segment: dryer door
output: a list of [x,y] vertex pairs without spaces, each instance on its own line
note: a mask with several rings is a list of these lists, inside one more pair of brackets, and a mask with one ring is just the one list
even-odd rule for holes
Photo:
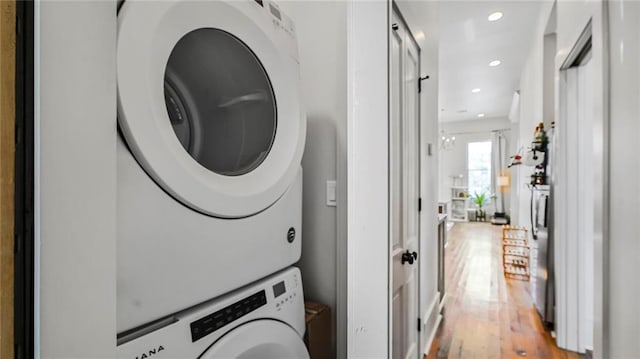
[[199,358],[204,359],[231,358],[246,359],[299,359],[310,358],[305,346],[297,332],[287,325],[281,322],[273,320],[259,320],[250,322],[232,330],[217,341]]
[[256,1],[226,2],[127,1],[120,10],[117,52],[118,105],[119,125],[130,149],[142,167],[166,192],[193,209],[208,215],[225,218],[245,217],[258,213],[273,204],[286,190],[296,175],[301,159],[306,128],[299,101],[297,60],[283,44],[284,28],[273,26],[279,21]]

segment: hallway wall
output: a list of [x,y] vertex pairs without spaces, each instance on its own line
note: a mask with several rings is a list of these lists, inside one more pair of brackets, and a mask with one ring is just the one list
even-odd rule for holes
[[[543,110],[543,38],[540,34],[544,31],[548,12],[543,10],[543,20],[539,21],[538,28],[531,52],[526,62],[521,76],[520,87],[520,109],[518,127],[518,133],[514,133],[515,149],[526,148],[531,145],[534,130],[538,123],[544,121]],[[514,185],[515,197],[519,201],[513,204],[518,207],[517,212],[518,216],[512,218],[513,224],[521,226],[531,227],[530,214],[530,203],[531,193],[526,185],[529,181],[534,168],[521,165],[511,168],[517,181]]]
[[[344,254],[346,213],[346,122],[347,118],[346,99],[347,84],[346,79],[346,4],[342,1],[282,1],[280,6],[295,22],[298,39],[302,99],[307,119],[307,132],[305,150],[302,161],[303,173],[303,194],[302,255],[298,265],[302,272],[305,299],[325,304],[331,307],[334,325],[334,351],[339,344],[338,358],[346,354],[343,341],[345,326],[345,315],[337,310],[343,310],[344,303],[339,304],[339,286],[347,279],[343,269],[346,264],[340,253]],[[329,179],[337,182],[338,207],[331,207],[326,205],[326,183]],[[336,344],[336,333],[340,338]]]
[[50,358],[116,358],[116,64],[115,57],[116,35],[116,3],[112,1],[86,2],[46,2],[36,2],[35,47],[35,151],[34,167],[35,243],[35,357]]
[[637,304],[640,296],[640,282],[637,277],[640,254],[640,241],[636,224],[640,215],[640,158],[637,150],[640,131],[640,66],[640,2],[626,1],[609,1],[610,47],[610,112],[609,116],[610,128],[608,156],[610,161],[610,180],[608,193],[611,209],[609,216],[609,237],[608,260],[609,270],[604,279],[610,283],[604,289],[609,294],[605,309],[609,315],[609,322],[604,324],[604,329],[610,333],[608,345],[611,358],[627,358],[637,356],[640,351],[640,308]]
[[[640,331],[637,324],[640,320],[640,308],[636,303],[640,293],[640,282],[636,281],[637,269],[635,264],[640,256],[640,243],[634,224],[640,216],[640,160],[633,148],[637,148],[637,139],[640,132],[638,99],[640,75],[640,41],[639,36],[640,4],[633,1],[617,1],[609,2],[597,1],[577,2],[569,0],[560,0],[557,4],[557,47],[555,67],[559,69],[587,23],[592,22],[594,65],[600,71],[594,86],[600,94],[594,101],[594,113],[605,121],[606,143],[600,144],[602,151],[594,153],[594,164],[602,158],[605,162],[605,185],[603,195],[605,212],[596,213],[596,218],[605,218],[605,228],[595,227],[595,292],[604,294],[595,298],[595,318],[594,357],[627,358],[636,356],[640,351]],[[543,38],[553,3],[547,3],[541,17],[533,46],[521,79],[522,108],[519,141],[524,144],[542,113]],[[520,213],[519,222],[526,225],[528,210]],[[521,211],[527,206],[528,196],[520,196]],[[558,87],[556,74],[556,93]],[[606,212],[607,204],[611,209]]]

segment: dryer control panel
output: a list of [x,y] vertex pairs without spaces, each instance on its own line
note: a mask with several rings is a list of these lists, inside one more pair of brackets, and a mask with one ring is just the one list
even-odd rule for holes
[[263,8],[266,16],[269,17],[273,28],[283,35],[283,39],[290,51],[292,51],[293,57],[297,59],[297,51],[298,53],[297,45],[295,25],[294,21],[282,11],[279,5],[273,1],[269,0],[253,0],[257,5]]
[[293,21],[281,11],[279,6],[275,2],[271,1],[259,0],[254,0],[258,5],[264,8],[271,15],[273,24],[277,27],[281,29],[286,33],[295,38],[295,29]]

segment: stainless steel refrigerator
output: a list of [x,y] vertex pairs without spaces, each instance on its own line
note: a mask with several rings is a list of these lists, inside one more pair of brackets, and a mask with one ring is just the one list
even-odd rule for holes
[[535,306],[543,322],[549,329],[553,329],[555,321],[555,281],[554,258],[554,210],[553,205],[554,187],[553,182],[554,152],[557,146],[553,127],[549,130],[544,162],[545,170],[545,184],[532,186],[531,205],[531,223],[534,253],[536,253],[536,257],[532,259],[532,263],[535,267],[534,280],[534,298]]
[[537,186],[533,188],[531,199],[532,215],[532,228],[533,246],[537,257],[532,259],[535,266],[534,287],[534,300],[536,308],[543,322],[548,328],[552,329],[555,321],[555,296],[553,236],[553,212],[551,196],[552,192],[551,186]]

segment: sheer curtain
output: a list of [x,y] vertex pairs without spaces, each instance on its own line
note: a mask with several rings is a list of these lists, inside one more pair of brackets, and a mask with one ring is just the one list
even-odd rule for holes
[[491,183],[492,188],[491,190],[496,196],[494,203],[495,203],[495,212],[500,212],[507,213],[505,200],[508,196],[500,191],[499,182],[499,178],[503,173],[504,175],[507,162],[507,154],[506,156],[507,142],[506,137],[502,131],[493,131],[492,146],[492,158],[491,173],[492,179]]

